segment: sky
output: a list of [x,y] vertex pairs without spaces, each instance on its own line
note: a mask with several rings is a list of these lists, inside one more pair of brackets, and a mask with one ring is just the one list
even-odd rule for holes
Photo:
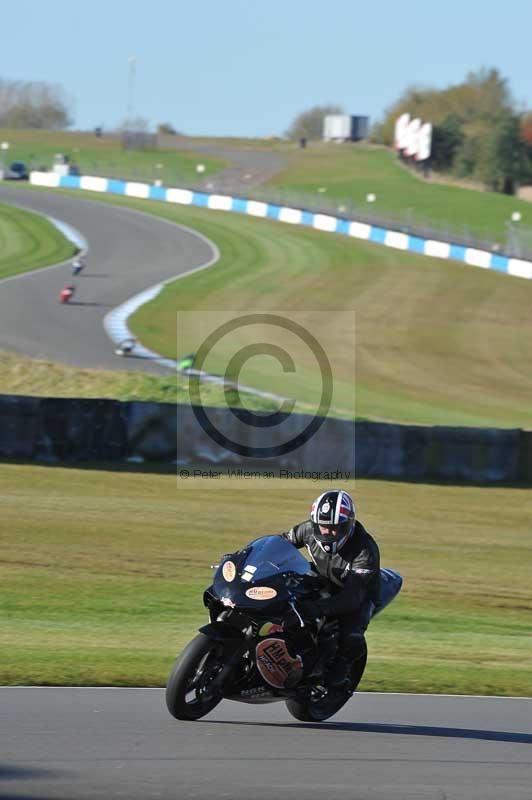
[[27,81],[40,80],[61,85],[72,103],[73,129],[86,130],[101,124],[107,131],[119,125],[130,112],[147,120],[151,128],[165,121],[187,135],[260,137],[281,136],[298,113],[315,105],[336,103],[348,113],[368,115],[374,123],[407,87],[413,84],[441,88],[462,81],[470,70],[494,66],[508,79],[516,100],[524,108],[532,108],[532,82],[529,56],[532,25],[532,0],[515,0],[508,4],[491,4],[483,0],[448,0],[444,3],[415,0],[369,2],[356,0],[270,0],[263,2],[236,0],[90,0],[22,0],[0,4],[0,78]]

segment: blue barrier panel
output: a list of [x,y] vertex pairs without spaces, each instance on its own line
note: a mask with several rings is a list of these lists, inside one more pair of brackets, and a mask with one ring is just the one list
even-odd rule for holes
[[509,261],[508,257],[497,254],[492,254],[491,259],[490,268],[499,271],[506,273],[508,272],[508,267]]
[[109,178],[107,191],[111,193],[121,194],[125,194],[125,187],[126,185],[124,181],[120,181]]
[[408,250],[411,251],[423,254],[425,253],[426,240],[422,238],[410,235],[408,238]]
[[193,192],[192,197],[192,205],[203,207],[208,207],[209,195],[204,193]]
[[232,210],[236,212],[243,213],[247,213],[247,209],[248,201],[244,199],[240,198],[233,198],[232,203]]
[[281,206],[268,204],[267,207],[267,212],[266,216],[269,218],[277,220],[279,216],[280,211],[280,207]]
[[370,232],[369,241],[380,244],[384,244],[387,231],[379,227],[371,226]]
[[344,219],[338,219],[336,225],[336,232],[342,234],[348,235],[349,233],[349,221]]
[[451,244],[449,257],[452,259],[464,262],[465,260],[465,253],[466,249],[463,245]]
[[76,188],[74,189],[80,188],[81,176],[74,176],[68,175],[66,176],[60,176],[59,186],[62,188]]
[[149,191],[149,199],[157,200],[166,201],[166,188],[157,186],[150,186]]
[[303,211],[300,224],[309,226],[313,226],[314,222],[314,213],[307,211]]

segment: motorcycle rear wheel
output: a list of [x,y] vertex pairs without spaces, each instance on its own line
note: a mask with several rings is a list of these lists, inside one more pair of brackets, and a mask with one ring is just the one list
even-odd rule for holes
[[218,656],[219,644],[200,633],[189,643],[177,659],[169,676],[166,691],[166,703],[168,710],[176,719],[193,721],[201,718],[214,709],[222,699],[218,693],[209,693],[209,685],[223,666]]
[[324,722],[338,712],[349,699],[361,680],[363,674],[365,669],[367,658],[367,654],[363,654],[365,655],[354,663],[351,670],[351,686],[348,691],[336,693],[331,696],[327,696],[323,699],[313,700],[310,695],[303,699],[298,699],[290,698],[285,701],[287,709],[291,715],[299,721],[308,722]]

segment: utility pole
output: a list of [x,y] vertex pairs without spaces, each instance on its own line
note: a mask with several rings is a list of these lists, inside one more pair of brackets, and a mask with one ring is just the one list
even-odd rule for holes
[[134,116],[134,89],[136,70],[136,58],[131,55],[128,59],[128,91],[127,110],[126,117],[130,126]]

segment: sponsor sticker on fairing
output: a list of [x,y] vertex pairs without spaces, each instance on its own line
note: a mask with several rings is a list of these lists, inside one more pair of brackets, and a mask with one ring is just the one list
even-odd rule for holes
[[222,568],[222,574],[224,578],[227,582],[231,582],[234,580],[236,573],[236,567],[234,563],[230,560],[225,562]]
[[283,626],[279,624],[270,622],[265,622],[261,627],[258,632],[260,637],[264,637],[273,633],[281,633],[283,630]]
[[274,598],[277,596],[277,592],[274,588],[265,586],[250,587],[245,593],[248,598],[256,600],[263,601],[269,600]]
[[257,667],[263,679],[269,684],[277,688],[282,688],[287,685],[294,685],[301,679],[303,672],[303,663],[300,656],[292,657],[288,651],[285,641],[277,638],[269,638],[259,643],[255,651]]

